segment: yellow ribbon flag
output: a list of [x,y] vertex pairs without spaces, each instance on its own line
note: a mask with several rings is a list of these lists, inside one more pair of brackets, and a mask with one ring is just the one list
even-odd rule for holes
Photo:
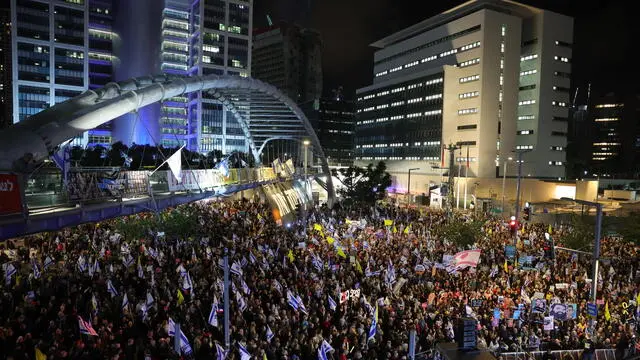
[[47,360],[47,357],[40,349],[36,348],[35,349],[35,360]]
[[504,264],[504,268],[505,272],[508,272],[508,267],[507,260],[505,260]]
[[548,230],[548,232],[551,236],[552,232],[552,227],[549,223]]
[[180,305],[184,302],[184,297],[180,289],[178,289],[177,292],[177,304]]
[[323,229],[322,225],[317,223],[316,223],[313,225],[314,229],[314,230],[318,231],[322,231]]
[[327,237],[326,240],[330,246],[331,245],[334,243],[335,239],[332,237]]
[[293,262],[295,258],[292,250],[289,250],[287,256],[289,258],[290,262]]
[[384,221],[384,225],[386,226],[390,226],[393,225],[393,220],[389,219],[385,219]]
[[604,314],[606,321],[610,321],[611,319],[611,315],[609,310],[608,301],[605,304],[605,309]]
[[341,247],[337,247],[337,255],[343,258],[346,258],[346,254],[344,252]]
[[408,225],[408,226],[404,228],[403,232],[404,234],[408,234],[410,230],[411,226],[411,224]]
[[360,273],[362,274],[363,272],[363,270],[358,260],[356,258],[355,264],[356,270]]
[[352,224],[352,220],[351,220],[347,218],[345,218],[345,223],[348,224]]
[[395,225],[394,224],[392,232],[395,234],[396,232],[397,234],[397,229]]

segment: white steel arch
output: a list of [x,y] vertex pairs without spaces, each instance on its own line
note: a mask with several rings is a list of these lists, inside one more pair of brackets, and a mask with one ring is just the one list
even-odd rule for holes
[[32,161],[39,162],[53,154],[60,145],[88,130],[147,105],[187,93],[198,91],[204,91],[223,104],[226,110],[234,114],[240,125],[256,162],[260,163],[260,154],[267,142],[275,138],[298,140],[309,139],[314,148],[314,152],[320,159],[323,172],[327,175],[327,183],[330,205],[336,198],[327,161],[315,131],[303,112],[294,102],[275,87],[255,79],[235,76],[221,76],[215,75],[187,77],[177,77],[165,75],[134,78],[116,83],[109,83],[103,88],[90,90],[28,118],[23,121],[0,132],[0,169],[16,171],[19,162],[32,157]]

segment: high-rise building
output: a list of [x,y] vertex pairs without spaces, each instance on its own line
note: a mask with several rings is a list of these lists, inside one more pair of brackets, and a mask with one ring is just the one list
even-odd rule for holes
[[640,171],[640,95],[623,96],[608,92],[605,96],[593,98],[590,111],[592,126],[591,173],[601,177],[618,177],[637,178]]
[[[373,84],[357,91],[358,101],[355,156],[357,161],[386,160],[391,171],[417,167],[428,172],[431,168],[425,161],[440,163],[443,145],[456,144],[462,148],[454,154],[457,164],[469,163],[469,176],[493,177],[502,175],[502,163],[516,151],[531,151],[523,156],[523,175],[542,178],[565,177],[565,154],[569,99],[571,50],[573,35],[573,20],[569,17],[506,0],[473,0],[372,43],[375,48]],[[510,166],[509,175],[515,175],[515,166]]]
[[[189,67],[189,47],[191,35],[190,28],[190,0],[166,0],[162,14],[161,70],[170,75],[187,76]],[[162,102],[160,116],[160,125],[163,147],[174,147],[186,145],[188,130],[187,104],[188,100],[188,95],[181,95]]]
[[[213,74],[224,75],[234,75],[248,77],[251,73],[252,12],[253,0],[195,0],[190,3],[190,16],[189,61],[188,74],[201,76]],[[191,151],[207,152],[218,150],[227,153],[234,151],[249,151],[241,126],[230,112],[224,110],[222,103],[215,99],[214,95],[206,91],[200,91],[189,94],[187,109],[187,146]]]
[[[112,0],[89,0],[88,51],[89,81],[89,88],[93,89],[102,87],[108,83],[114,81],[114,76],[115,67],[119,65],[119,60],[114,54],[114,46],[119,40],[119,36],[114,32],[113,25],[113,18],[114,12]],[[112,122],[109,122],[89,131],[88,140],[88,145],[91,146],[99,145],[107,147],[113,142],[112,129]]]
[[353,164],[353,153],[356,116],[356,106],[354,101],[344,99],[340,91],[335,91],[333,97],[329,98],[323,98],[318,101],[304,103],[301,108],[313,126],[330,166],[349,166]]
[[[89,88],[90,81],[98,81],[102,84],[110,75],[110,68],[113,61],[111,54],[111,47],[107,46],[116,36],[110,29],[110,0],[73,0],[61,1],[11,0],[11,20],[12,65],[13,123],[16,123],[49,107],[78,95]],[[110,144],[109,129],[96,129],[92,143]],[[89,133],[85,133],[73,141],[77,145],[85,145],[89,143]]]
[[321,56],[322,46],[321,38],[318,32],[295,25],[283,23],[268,28],[256,29],[254,33],[252,58],[252,77],[275,86],[295,101],[299,103],[313,102],[322,96],[322,60]]
[[0,7],[0,129],[7,127],[13,123],[12,116],[12,84],[11,49],[11,13],[8,3],[3,3]]

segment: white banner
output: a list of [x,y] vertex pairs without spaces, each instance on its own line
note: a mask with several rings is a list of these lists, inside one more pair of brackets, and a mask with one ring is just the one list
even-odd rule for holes
[[169,190],[170,191],[201,190],[210,189],[214,187],[224,185],[224,178],[218,169],[205,169],[201,170],[182,170],[182,182],[179,183],[171,171],[167,171],[167,179]]

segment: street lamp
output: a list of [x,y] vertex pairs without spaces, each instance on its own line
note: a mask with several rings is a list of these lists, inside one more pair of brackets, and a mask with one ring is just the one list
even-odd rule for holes
[[518,156],[518,160],[517,185],[517,189],[515,209],[515,216],[517,221],[520,221],[519,217],[520,209],[520,196],[521,182],[522,164],[523,162],[522,157],[524,153],[532,151],[530,150],[517,150],[516,152]]
[[600,250],[601,231],[602,221],[602,204],[596,202],[574,199],[564,197],[560,199],[574,202],[582,205],[593,206],[596,208],[595,241],[594,245],[593,254],[593,274],[591,294],[591,300],[595,305],[597,298],[597,286],[599,266]]
[[508,161],[512,161],[514,159],[511,157],[507,157],[509,158],[505,161],[504,162],[503,176],[502,187],[502,210],[504,213],[505,205],[505,191],[506,177]]
[[420,170],[420,168],[411,168],[409,169],[408,170],[408,179],[407,196],[407,203],[411,202],[410,201],[410,190],[411,184],[410,180],[411,176],[411,171],[416,170]]
[[[308,175],[308,169],[307,171],[308,165],[308,148],[311,142],[307,139],[306,138],[303,142],[304,148],[304,159],[303,163],[304,169],[305,192],[307,193],[307,196],[309,196]],[[305,201],[305,210],[306,208],[306,203]]]

